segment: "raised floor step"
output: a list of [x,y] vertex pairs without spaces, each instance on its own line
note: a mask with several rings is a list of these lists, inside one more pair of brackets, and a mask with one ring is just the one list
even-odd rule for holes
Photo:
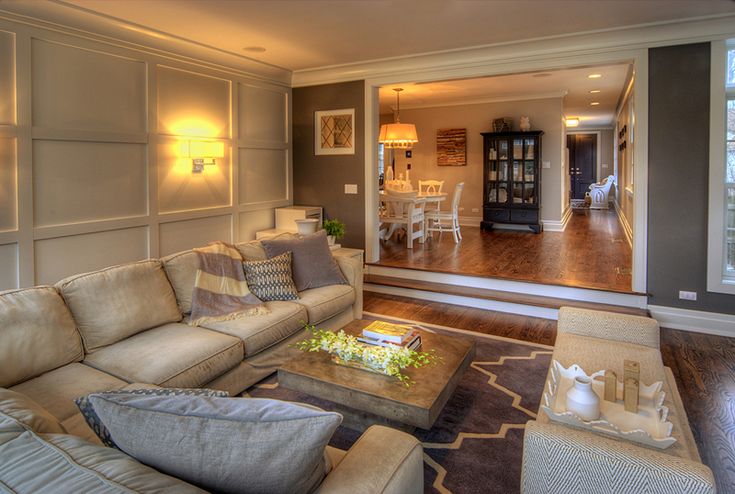
[[[537,295],[517,293],[504,291],[419,280],[371,274],[365,274],[364,282],[369,285],[377,285],[450,295],[513,304],[538,307],[557,310],[563,306],[605,311],[644,316],[649,316],[648,310],[639,308],[559,298]],[[366,286],[365,290],[370,291],[371,286]]]

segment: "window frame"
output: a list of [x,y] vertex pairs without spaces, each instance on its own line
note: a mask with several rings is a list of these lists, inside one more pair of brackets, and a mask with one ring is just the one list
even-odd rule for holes
[[735,294],[735,275],[726,275],[727,255],[726,251],[727,229],[727,221],[726,209],[727,205],[725,176],[726,172],[727,120],[727,100],[735,100],[735,86],[726,86],[726,70],[728,50],[735,50],[735,39],[719,40],[711,42],[710,107],[709,185],[708,232],[707,287],[708,292]]

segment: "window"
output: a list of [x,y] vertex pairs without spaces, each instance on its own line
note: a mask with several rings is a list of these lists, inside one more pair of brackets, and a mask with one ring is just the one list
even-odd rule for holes
[[727,42],[712,42],[711,99],[710,178],[708,260],[708,291],[735,294],[735,39]]

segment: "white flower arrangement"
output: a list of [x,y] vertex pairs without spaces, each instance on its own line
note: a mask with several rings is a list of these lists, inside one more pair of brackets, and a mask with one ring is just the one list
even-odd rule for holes
[[369,369],[386,375],[395,377],[408,387],[412,382],[410,378],[400,371],[410,366],[416,368],[435,363],[441,359],[432,352],[420,352],[404,347],[386,347],[369,345],[359,342],[356,337],[347,334],[342,330],[336,333],[331,331],[321,330],[312,325],[308,325],[305,327],[313,333],[313,337],[295,344],[298,349],[311,352],[324,351],[347,364],[356,363]]

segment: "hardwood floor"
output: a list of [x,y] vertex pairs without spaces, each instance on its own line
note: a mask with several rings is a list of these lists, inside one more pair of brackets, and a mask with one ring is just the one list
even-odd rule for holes
[[451,235],[434,234],[433,239],[421,245],[415,240],[413,249],[406,249],[405,239],[401,242],[394,237],[387,241],[381,241],[379,266],[398,267],[449,273],[492,277],[549,284],[599,289],[622,292],[631,292],[631,276],[632,254],[614,210],[574,210],[565,232],[546,232],[536,235],[529,231],[495,230],[489,232],[481,231],[479,227],[461,227],[463,240],[456,245]]
[[[716,480],[718,492],[735,492],[735,339],[680,331],[661,328],[661,349],[664,365],[672,368],[702,460],[712,469]],[[482,310],[371,292],[364,292],[364,310],[372,312],[550,345],[554,344],[556,336],[556,322],[548,320]]]

